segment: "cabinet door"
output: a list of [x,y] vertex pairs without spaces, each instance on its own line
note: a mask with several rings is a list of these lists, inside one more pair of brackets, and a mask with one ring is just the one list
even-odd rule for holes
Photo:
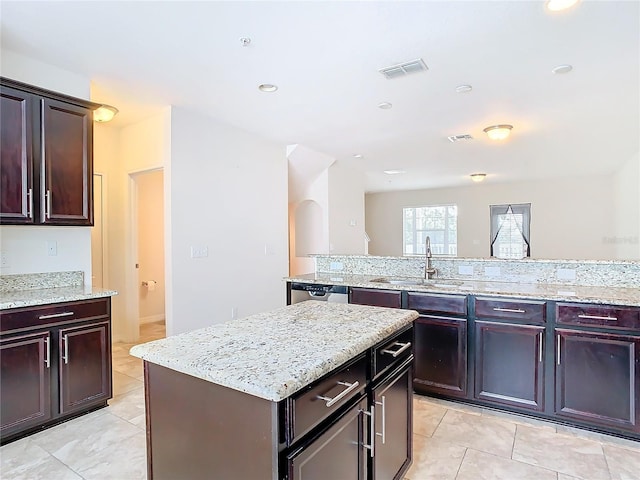
[[354,304],[377,306],[395,308],[401,308],[401,291],[382,290],[378,289],[355,288],[351,288],[349,299],[349,303]]
[[476,322],[475,389],[475,398],[498,404],[512,406],[542,412],[544,405],[544,327],[486,322]]
[[382,383],[373,390],[373,396],[375,404],[375,443],[372,472],[374,480],[392,480],[402,478],[412,459],[412,371],[410,362],[391,375],[389,379]]
[[0,196],[0,222],[4,224],[28,224],[34,222],[33,209],[33,158],[32,153],[33,99],[32,95],[3,85],[0,89]]
[[467,324],[466,319],[460,319],[431,316],[421,316],[415,322],[415,334],[414,387],[418,393],[427,393],[431,392],[464,398],[467,394]]
[[0,340],[0,390],[2,397],[2,405],[0,409],[0,432],[5,436],[41,423],[51,418],[50,365],[50,337],[48,332],[40,332],[35,334],[15,336]]
[[366,476],[366,457],[364,445],[364,413],[367,409],[367,403],[365,398],[350,409],[327,430],[301,449],[295,452],[287,458],[288,480],[324,480],[329,479],[352,480],[364,480]]
[[41,222],[46,224],[65,225],[93,225],[92,156],[92,115],[89,109],[50,99],[41,99],[42,113],[42,147],[40,172],[41,182]]
[[64,414],[78,410],[92,403],[99,403],[111,398],[110,335],[108,322],[101,322],[84,326],[64,329],[59,330],[59,353],[60,413]]
[[640,432],[640,405],[640,337],[556,329],[556,400],[555,411],[558,416],[581,420],[592,423]]

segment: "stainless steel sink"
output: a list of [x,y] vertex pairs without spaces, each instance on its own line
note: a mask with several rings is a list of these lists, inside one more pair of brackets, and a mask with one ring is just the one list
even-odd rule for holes
[[369,280],[373,283],[380,283],[394,285],[421,285],[433,287],[448,288],[455,288],[465,283],[461,281],[443,279],[439,280],[429,279],[429,280],[418,278],[404,278],[382,277]]

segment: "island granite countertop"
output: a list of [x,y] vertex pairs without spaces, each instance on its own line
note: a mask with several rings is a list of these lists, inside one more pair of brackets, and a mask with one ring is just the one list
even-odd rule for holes
[[285,278],[285,281],[294,282],[382,289],[391,290],[405,290],[429,293],[445,293],[470,294],[480,296],[493,296],[560,301],[633,306],[640,306],[640,288],[630,288],[599,286],[558,285],[543,283],[530,284],[517,282],[497,282],[465,280],[455,280],[437,279],[433,282],[420,285],[395,284],[376,282],[371,281],[377,278],[381,278],[381,275],[311,273]]
[[419,317],[416,311],[356,305],[335,304],[315,301],[308,301],[297,304],[135,346],[130,351],[131,355],[161,366],[271,401],[283,400],[386,338]]

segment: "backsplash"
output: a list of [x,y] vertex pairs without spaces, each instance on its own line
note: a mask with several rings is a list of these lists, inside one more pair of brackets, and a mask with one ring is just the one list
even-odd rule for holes
[[[560,285],[597,286],[631,288],[640,288],[640,261],[551,260],[539,260],[535,259],[517,260],[454,258],[433,257],[432,264],[437,270],[437,278],[499,282],[514,282],[530,284],[538,283]],[[339,273],[352,274],[409,277],[423,277],[425,257],[391,257],[360,255],[315,255],[316,272],[334,274]]]
[[82,286],[84,282],[82,271],[74,271],[70,272],[57,272],[26,274],[0,275],[0,292],[9,292],[14,291],[64,287],[77,286]]

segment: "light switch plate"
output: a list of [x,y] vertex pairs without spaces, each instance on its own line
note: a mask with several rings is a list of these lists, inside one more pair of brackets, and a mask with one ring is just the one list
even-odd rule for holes
[[335,271],[339,271],[343,270],[344,266],[342,262],[331,262],[330,265],[330,270]]
[[501,271],[500,267],[485,267],[484,271],[485,275],[485,276],[492,277],[498,277],[501,275]]
[[558,268],[556,272],[556,276],[558,280],[575,280],[576,278],[576,269],[572,269]]
[[191,258],[203,258],[208,257],[208,247],[206,246],[191,246]]
[[461,275],[473,275],[474,271],[473,270],[473,266],[471,265],[463,265],[458,267],[458,273]]

